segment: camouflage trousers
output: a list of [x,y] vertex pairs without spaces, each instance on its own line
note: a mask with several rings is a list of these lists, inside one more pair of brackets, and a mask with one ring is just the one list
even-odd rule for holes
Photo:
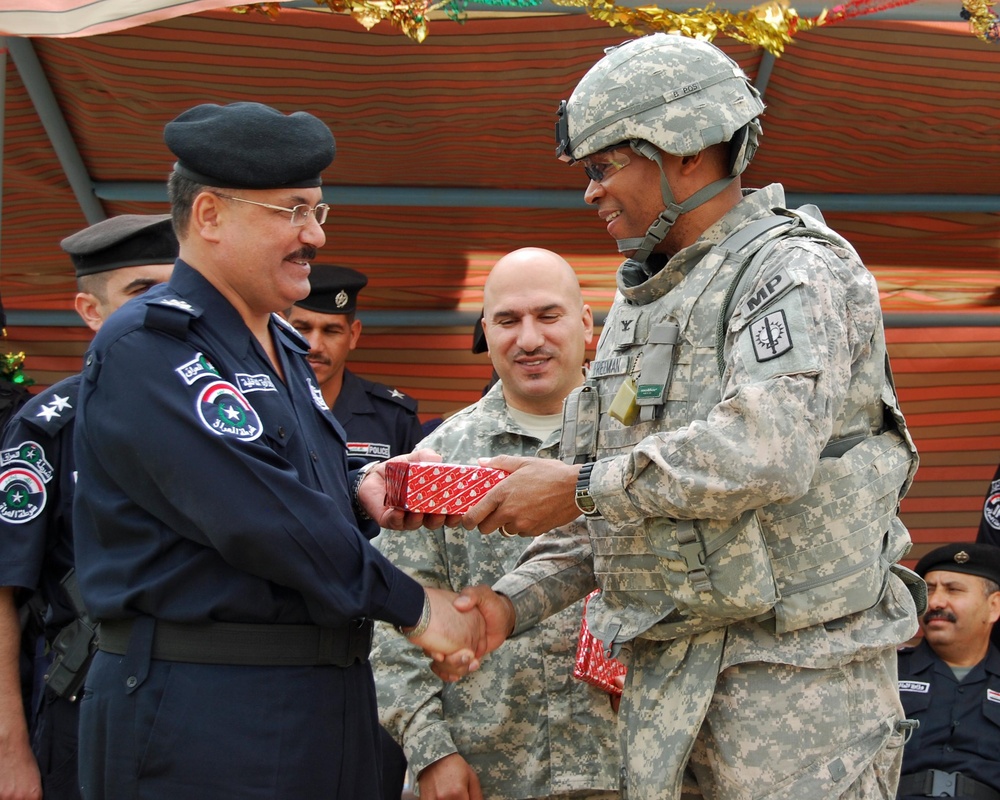
[[899,700],[895,650],[890,648],[874,656],[831,669],[810,669],[760,662],[739,664],[718,672],[725,633],[713,631],[689,640],[666,642],[635,640],[630,649],[628,682],[619,713],[624,763],[622,800],[782,800],[893,800],[902,760],[903,735],[896,728],[905,715]]

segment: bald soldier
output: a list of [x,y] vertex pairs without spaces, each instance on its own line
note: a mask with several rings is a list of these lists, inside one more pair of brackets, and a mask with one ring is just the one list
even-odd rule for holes
[[[425,656],[389,626],[380,626],[373,658],[382,724],[400,740],[420,787],[420,799],[511,800],[526,798],[617,798],[618,764],[614,718],[607,693],[573,678],[575,644],[580,626],[581,604],[577,603],[513,640],[484,661],[479,673],[456,684],[443,684],[427,671]],[[485,283],[483,333],[490,358],[500,379],[481,400],[450,417],[421,443],[452,463],[474,463],[479,456],[507,455],[557,457],[563,399],[581,383],[585,348],[592,341],[593,322],[573,270],[563,258],[547,250],[524,247],[498,260]],[[469,584],[493,583],[518,562],[528,541],[517,537],[486,537],[475,531],[447,527],[402,534],[383,530],[380,546],[389,559],[426,585],[457,590]],[[563,526],[564,535],[586,540],[587,533],[581,520]]]

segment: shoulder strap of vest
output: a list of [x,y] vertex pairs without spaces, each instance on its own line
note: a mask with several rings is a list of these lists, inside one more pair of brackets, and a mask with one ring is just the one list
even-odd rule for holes
[[787,229],[798,226],[801,222],[795,217],[779,215],[774,215],[754,221],[731,234],[720,244],[719,248],[734,253],[743,253],[743,260],[727,290],[721,308],[717,326],[716,345],[717,364],[720,380],[724,374],[725,365],[724,348],[726,330],[740,298],[746,294],[749,282],[757,270],[750,270],[751,265],[759,265],[767,256],[774,244]]

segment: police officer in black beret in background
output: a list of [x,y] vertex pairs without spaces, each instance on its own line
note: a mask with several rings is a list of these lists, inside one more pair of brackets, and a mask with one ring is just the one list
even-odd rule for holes
[[[373,617],[395,624],[418,645],[443,655],[466,650],[471,666],[481,651],[482,617],[454,610],[451,593],[423,588],[380,555],[359,528],[366,525],[406,529],[445,524],[445,517],[414,514],[384,507],[384,461],[350,468],[343,429],[327,409],[305,357],[309,345],[277,314],[308,295],[310,262],[325,242],[321,174],[334,158],[334,138],[324,122],[304,111],[288,115],[257,103],[195,106],[166,125],[165,141],[177,159],[167,187],[181,250],[170,281],[122,310],[99,331],[84,367],[75,441],[79,480],[74,506],[79,582],[85,606],[100,625],[100,638],[81,702],[81,783],[85,800],[224,800],[381,800],[378,722],[369,655]],[[413,457],[426,461],[436,455],[420,450]]]
[[356,347],[362,331],[362,322],[356,317],[358,296],[368,281],[366,275],[347,267],[314,263],[310,276],[310,294],[289,310],[287,317],[292,326],[310,343],[308,360],[316,375],[323,398],[347,433],[349,454],[372,462],[411,452],[423,436],[417,414],[417,400],[394,388],[359,377],[346,367],[348,356]]
[[1000,650],[990,643],[990,632],[1000,616],[1000,548],[979,543],[957,543],[942,546],[925,555],[914,569],[927,582],[928,606],[920,621],[923,639],[917,646],[901,650],[898,657],[900,695],[907,717],[920,723],[905,746],[898,797],[904,799],[930,797],[952,797],[970,800],[1000,800]]
[[[6,426],[0,446],[0,644],[0,776],[0,798],[37,797],[39,789],[47,800],[78,799],[77,758],[78,697],[94,645],[92,625],[78,604],[73,573],[72,505],[75,467],[72,440],[80,377],[76,374],[35,395]],[[124,215],[99,222],[62,240],[61,245],[73,261],[77,280],[76,311],[94,332],[119,306],[169,278],[178,250],[169,215]],[[19,656],[30,665],[24,701],[14,693]],[[44,655],[35,653],[40,635],[44,640]]]

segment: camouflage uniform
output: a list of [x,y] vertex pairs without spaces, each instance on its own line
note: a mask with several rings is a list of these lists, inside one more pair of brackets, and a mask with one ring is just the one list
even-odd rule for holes
[[[401,742],[414,776],[435,761],[458,751],[477,773],[485,796],[494,800],[552,797],[618,798],[619,758],[615,732],[616,720],[606,693],[572,677],[582,606],[578,602],[486,657],[480,670],[457,683],[445,685],[429,671],[425,655],[390,626],[377,626],[373,659],[381,722]],[[406,532],[383,530],[379,547],[391,561],[425,585],[455,590],[479,583],[492,584],[515,566],[527,542],[455,528]],[[447,463],[473,463],[477,457],[489,455],[554,456],[558,445],[558,430],[544,444],[519,428],[509,416],[499,382],[477,403],[449,418],[419,445],[439,452]],[[563,532],[582,551],[588,551],[586,529],[578,520]]]
[[[726,328],[723,378],[716,363],[716,328],[735,269],[716,247],[730,234],[786,205],[780,185],[746,193],[742,201],[651,277],[624,265],[618,276],[619,293],[606,322],[588,382],[600,404],[590,491],[603,518],[588,519],[601,598],[587,611],[590,627],[630,665],[621,716],[629,800],[682,796],[730,798],[893,798],[901,754],[897,722],[904,717],[896,692],[895,646],[916,633],[915,603],[901,580],[887,570],[909,547],[909,536],[896,517],[898,498],[916,470],[916,457],[885,372],[884,338],[876,283],[850,248],[789,235],[771,250],[747,296],[763,298],[774,280],[784,288],[753,313],[742,303]],[[513,573],[494,585],[515,601],[518,632],[588,588],[579,542],[567,542],[566,564],[550,557],[524,576]],[[606,411],[629,372],[636,372],[636,353],[647,359],[650,331],[665,319],[680,322],[663,406],[626,427]],[[794,607],[794,594],[778,577],[811,558],[816,578],[846,595],[857,592],[845,575],[865,575],[871,604],[845,608],[834,591],[814,618]],[[896,457],[885,488],[867,490],[880,476],[857,469],[818,493],[810,486],[813,477],[868,447],[888,427]],[[870,514],[881,527],[866,565],[823,576],[826,559],[840,571],[853,555],[843,551],[855,525],[888,497],[889,507]],[[716,549],[693,560],[682,553],[681,533],[694,530],[699,545],[716,541]],[[848,453],[819,460],[827,443],[856,435],[865,440]],[[786,508],[797,511],[786,539],[771,538],[768,528]],[[706,564],[710,587],[694,585],[697,568]],[[794,506],[804,495],[817,505]]]

